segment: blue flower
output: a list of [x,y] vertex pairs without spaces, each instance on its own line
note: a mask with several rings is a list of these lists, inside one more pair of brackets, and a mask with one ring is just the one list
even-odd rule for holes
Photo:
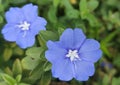
[[61,36],[59,41],[54,42],[52,41],[48,41],[47,44],[48,49],[45,53],[45,55],[48,61],[50,61],[52,64],[52,73],[53,77],[58,78],[61,80],[66,81],[68,81],[74,78],[80,81],[87,81],[89,77],[93,75],[95,71],[94,67],[94,63],[99,60],[102,55],[102,51],[98,48],[100,48],[100,43],[93,39],[86,39],[86,37],[82,31],[82,30],[77,28],[73,30],[68,28],[68,29],[65,30]]
[[30,47],[33,45],[34,45],[35,39],[35,35],[39,33],[40,30],[46,30],[45,26],[47,23],[45,19],[41,17],[38,16],[38,7],[34,5],[30,4],[28,4],[26,5],[21,8],[15,7],[11,7],[5,14],[5,16],[7,23],[3,28],[2,31],[2,33],[4,37],[7,41],[16,42],[21,48],[25,48]]

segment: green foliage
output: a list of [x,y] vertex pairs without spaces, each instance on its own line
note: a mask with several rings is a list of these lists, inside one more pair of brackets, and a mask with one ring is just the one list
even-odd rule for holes
[[14,76],[16,76],[20,74],[22,74],[22,68],[21,63],[19,59],[16,59],[13,64],[13,66],[12,71]]
[[49,85],[51,81],[51,73],[49,72],[45,72],[42,76],[39,84],[42,85]]
[[5,48],[3,55],[5,61],[8,61],[12,55],[12,49],[8,48]]
[[[89,79],[89,81],[85,82],[80,82],[73,79],[73,80],[68,83],[69,82],[65,82],[69,85],[120,85],[120,72],[119,74],[120,68],[120,15],[120,0],[0,0],[0,31],[6,23],[5,16],[5,12],[11,7],[20,7],[26,4],[31,3],[32,3],[38,6],[39,11],[38,12],[40,16],[44,17],[47,21],[47,27],[46,25],[47,30],[43,31],[40,31],[38,35],[36,37],[36,41],[34,46],[26,49],[24,50],[18,47],[15,43],[11,42],[8,42],[4,40],[2,35],[0,32],[0,85],[50,85],[51,82],[57,82],[59,84],[63,81],[57,81],[59,80],[53,78],[51,74],[51,70],[52,64],[46,60],[45,55],[46,54],[44,54],[47,49],[46,44],[48,40],[56,41],[59,40],[60,35],[61,35],[66,28],[82,28],[88,38],[94,38],[99,41],[100,41],[102,52],[103,50],[103,56],[99,63],[96,63],[96,72],[94,76]],[[106,64],[102,65],[100,65],[104,62]],[[56,83],[54,84],[57,85]]]

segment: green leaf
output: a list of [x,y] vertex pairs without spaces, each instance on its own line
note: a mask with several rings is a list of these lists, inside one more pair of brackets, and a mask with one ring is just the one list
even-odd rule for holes
[[120,68],[120,54],[119,54],[114,58],[113,63],[116,67]]
[[17,76],[18,74],[22,74],[22,68],[21,63],[19,59],[16,59],[13,64],[12,73],[13,71],[14,76]]
[[115,78],[115,76],[112,80],[112,85],[120,85],[120,76],[119,78]]
[[31,58],[40,59],[40,57],[46,49],[45,47],[31,47],[33,48],[29,48],[26,52],[26,54],[29,58],[30,55]]
[[119,4],[119,0],[106,0],[107,5],[115,7],[113,6],[115,6],[116,8],[117,4]]
[[4,69],[5,73],[6,73],[11,76],[13,76],[13,74],[12,70],[8,67],[7,67]]
[[0,24],[3,23],[3,18],[0,14]]
[[84,19],[88,20],[91,26],[93,27],[98,26],[98,22],[97,19],[93,14],[89,13],[85,15],[87,16],[84,17]]
[[21,83],[19,84],[17,85],[30,85],[32,84]]
[[7,84],[10,85],[16,85],[17,83],[15,79],[10,76],[6,74],[3,74],[2,77]]
[[23,58],[21,63],[22,63],[23,70],[24,69],[29,70],[33,70],[35,67],[36,69],[36,67],[39,63],[40,59],[36,58],[33,58],[29,56],[25,56],[27,57]]
[[109,52],[107,46],[108,48],[108,43],[112,40],[119,31],[115,30],[117,31],[115,31],[110,34],[105,38],[101,41],[101,48],[105,54],[109,57],[111,57],[111,53]]
[[[81,0],[79,4],[80,10],[80,14],[82,19],[84,19],[88,20],[91,26],[94,27],[99,25],[99,23],[96,17],[91,13],[90,12],[89,8],[91,7],[88,7],[88,3],[87,0]],[[95,3],[97,3],[96,1]]]
[[24,3],[28,0],[11,0],[9,1],[13,4],[19,4]]
[[103,78],[102,85],[109,85],[110,81],[110,77],[107,75],[106,74]]
[[101,48],[104,53],[109,57],[111,57],[111,55],[108,49],[106,44],[102,43],[101,44]]
[[3,55],[5,61],[7,61],[11,58],[12,54],[12,49],[10,48],[5,48]]
[[119,12],[116,12],[112,13],[112,11],[109,11],[109,17],[108,18],[111,23],[112,21],[112,23],[120,26],[120,17]]
[[61,3],[65,6],[66,10],[70,10],[74,8],[72,6],[69,1],[70,0],[61,0]]
[[24,80],[30,83],[34,83],[36,80],[40,79],[42,74],[43,74],[44,70],[43,71],[44,67],[43,69],[44,65],[42,64],[46,63],[44,61],[40,61],[36,68],[30,73],[29,77],[28,77]]
[[[15,47],[13,50],[14,55],[22,56],[24,54],[24,50],[23,50],[20,48],[19,47]],[[16,45],[12,44],[14,48],[14,46]],[[12,47],[12,46],[11,45],[11,47]]]
[[89,0],[88,3],[88,5],[89,11],[93,11],[98,7],[99,3],[97,0]]
[[65,13],[67,17],[71,19],[74,18],[78,18],[79,16],[79,11],[73,8],[69,0],[62,0],[62,3],[65,7]]
[[20,74],[21,75],[17,75],[16,80],[18,83],[21,81],[22,75]]
[[59,5],[61,0],[53,0],[53,6],[56,7]]
[[79,4],[80,12],[82,20],[83,19],[87,16],[85,15],[89,13],[89,11],[87,5],[87,1],[85,0],[81,0]]
[[47,4],[51,3],[51,0],[36,0],[32,2],[35,3],[35,2],[39,5],[47,5],[45,4],[49,5]]
[[0,81],[0,85],[8,85],[6,82],[2,81]]
[[58,34],[54,32],[50,31],[40,31],[40,34],[39,35],[44,42],[44,43],[48,41],[49,40],[55,41],[59,39],[58,36]]
[[50,62],[46,61],[46,63],[44,65],[44,71],[49,71],[51,68],[52,64]]
[[4,11],[4,7],[0,2],[0,12],[3,12]]
[[58,31],[59,36],[61,36],[64,31],[64,28],[60,27],[59,26]]
[[48,19],[51,21],[49,22],[56,23],[57,21],[56,13],[57,9],[55,7],[51,6],[48,12]]
[[49,85],[51,81],[51,73],[52,72],[49,71],[45,72],[42,76],[40,81],[40,85]]
[[101,42],[103,43],[107,43],[106,44],[110,42],[117,34],[118,33],[120,32],[117,30],[113,32],[108,35],[107,34],[107,38],[106,36]]
[[75,18],[79,18],[79,11],[74,9],[69,9],[71,10],[66,10],[66,16],[71,19],[73,18],[77,19]]

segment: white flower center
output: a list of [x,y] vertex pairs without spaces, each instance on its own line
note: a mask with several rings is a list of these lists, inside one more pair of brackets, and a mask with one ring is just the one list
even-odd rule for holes
[[18,27],[25,31],[25,30],[29,30],[30,24],[26,21],[22,22],[21,24],[17,25]]
[[69,57],[71,61],[73,61],[81,58],[79,57],[78,52],[77,50],[69,50],[67,55],[65,56],[68,57]]

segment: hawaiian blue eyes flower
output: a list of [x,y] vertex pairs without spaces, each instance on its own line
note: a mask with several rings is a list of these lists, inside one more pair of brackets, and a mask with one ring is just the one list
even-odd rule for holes
[[61,80],[68,81],[74,78],[80,81],[84,81],[88,80],[89,77],[93,75],[95,71],[94,67],[94,63],[99,60],[102,55],[102,51],[100,49],[100,45],[96,40],[92,39],[86,39],[86,37],[82,31],[82,30],[77,28],[73,30],[71,29],[66,29],[61,36],[59,41],[54,42],[52,41],[48,41],[47,44],[48,49],[45,53],[45,55],[48,61],[50,61],[52,64],[52,72],[53,76],[60,79]]
[[16,42],[21,48],[25,48],[29,47],[33,45],[35,41],[35,35],[39,33],[40,30],[46,30],[45,25],[46,27],[47,22],[46,21],[44,18],[38,16],[38,7],[34,5],[30,4],[26,5],[21,8],[15,7],[10,8],[10,10],[6,12],[5,16],[7,23],[2,30],[2,33],[4,37],[7,41]]

